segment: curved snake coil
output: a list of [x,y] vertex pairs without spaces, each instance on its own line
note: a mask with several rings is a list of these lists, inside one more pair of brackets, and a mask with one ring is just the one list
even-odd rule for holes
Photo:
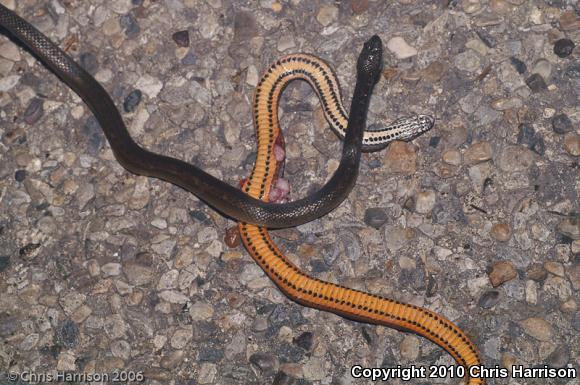
[[[400,302],[310,277],[295,266],[280,250],[269,236],[267,229],[242,222],[238,226],[243,244],[253,258],[278,287],[291,299],[303,305],[334,313],[347,318],[413,332],[430,340],[449,352],[458,364],[466,367],[482,365],[477,349],[464,332],[446,318],[425,308]],[[256,90],[254,101],[254,122],[258,139],[258,152],[255,166],[250,177],[242,187],[247,194],[259,199],[268,200],[277,180],[283,162],[273,149],[275,142],[283,146],[277,108],[283,90],[291,80],[300,79],[307,81],[319,95],[327,121],[339,135],[344,135],[347,117],[341,104],[338,81],[329,66],[321,60],[310,55],[299,54],[284,57],[272,65],[265,73]],[[377,132],[368,132],[363,143],[367,146],[380,143],[377,147],[383,147],[393,140],[411,138],[421,133],[410,131],[405,124],[399,127],[393,125],[388,129]],[[363,95],[359,94],[359,78],[357,78],[357,86],[353,100],[369,99],[370,93]],[[352,104],[350,115],[359,114],[363,106]],[[485,384],[485,380],[471,377],[468,384],[473,385]]]

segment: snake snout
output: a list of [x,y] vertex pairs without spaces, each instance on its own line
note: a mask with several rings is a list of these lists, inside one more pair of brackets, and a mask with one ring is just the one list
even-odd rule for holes
[[357,63],[357,69],[359,76],[368,76],[368,78],[375,83],[378,81],[382,67],[382,42],[379,36],[373,35],[364,45],[363,50],[362,50]]

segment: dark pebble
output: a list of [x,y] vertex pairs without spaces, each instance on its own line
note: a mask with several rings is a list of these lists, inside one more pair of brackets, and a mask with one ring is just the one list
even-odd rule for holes
[[224,357],[224,353],[223,350],[209,347],[203,347],[199,350],[198,357],[198,361],[203,362],[210,362],[214,363],[218,362]]
[[578,312],[576,312],[572,319],[572,325],[575,330],[580,331],[580,311]]
[[310,260],[311,272],[315,274],[325,272],[329,270],[329,266],[325,263],[324,259],[315,258]]
[[30,243],[20,248],[19,253],[19,254],[21,257],[25,257],[31,254],[32,253],[42,245],[40,244]]
[[98,68],[98,61],[96,56],[91,52],[80,53],[79,60],[81,65],[85,70],[91,74],[95,74],[97,72]]
[[273,380],[272,385],[291,385],[294,383],[294,379],[282,371],[278,371]]
[[190,44],[189,31],[187,30],[184,30],[176,32],[172,35],[172,38],[177,45],[181,47],[188,47]]
[[268,318],[271,323],[275,326],[289,325],[293,327],[297,327],[303,325],[307,323],[307,321],[300,312],[295,311],[294,307],[290,308],[289,305],[277,305],[272,312]]
[[496,39],[486,31],[484,30],[477,30],[476,33],[483,43],[490,48],[496,47],[497,43]]
[[40,353],[44,355],[46,355],[52,357],[52,359],[57,359],[62,349],[60,346],[56,345],[53,345],[49,346],[44,346],[39,349]]
[[10,264],[10,257],[8,256],[0,256],[0,273],[1,273],[7,269]]
[[75,347],[79,341],[79,330],[76,324],[70,319],[66,319],[61,325],[57,331],[57,337],[60,345],[68,349]]
[[519,129],[517,140],[517,143],[525,145],[533,151],[540,155],[544,155],[545,151],[545,143],[542,137],[536,133],[532,126],[528,124],[520,124]]
[[439,136],[435,136],[431,138],[429,142],[429,146],[434,148],[437,147],[441,139],[441,137]]
[[144,0],[133,0],[131,1],[132,5],[139,6],[141,6],[143,4]]
[[575,64],[577,63],[569,65],[565,72],[566,76],[572,78],[580,78],[580,64]]
[[269,353],[264,353],[260,352],[254,354],[250,356],[249,361],[254,365],[264,374],[271,373],[277,369],[278,363],[277,358],[273,354]]
[[86,121],[81,131],[88,140],[88,145],[87,152],[91,155],[96,155],[99,151],[103,145],[105,140],[104,135],[100,127],[100,125],[94,116],[90,116]]
[[129,38],[135,38],[140,32],[140,27],[137,21],[133,15],[129,13],[120,17],[120,23],[121,27],[125,30],[125,35]]
[[206,214],[199,210],[190,210],[189,213],[190,217],[196,221],[201,223],[203,224],[207,224],[211,223],[209,218]]
[[530,89],[534,92],[540,92],[548,88],[544,80],[541,75],[537,74],[532,74],[531,76],[526,79],[526,83]]
[[554,53],[561,58],[562,58],[566,57],[570,55],[574,49],[575,45],[572,41],[572,40],[565,38],[556,41],[554,45]]
[[185,65],[195,65],[197,61],[197,59],[195,55],[190,51],[185,55],[181,61],[182,64]]
[[524,74],[526,71],[527,73],[527,68],[526,64],[522,61],[514,57],[511,57],[510,60],[512,64],[515,67],[516,71],[520,74]]
[[280,361],[285,362],[300,362],[306,353],[304,350],[294,345],[283,343],[278,346],[276,354]]
[[16,181],[21,182],[25,180],[27,175],[27,174],[26,170],[17,170],[15,173],[14,177]]
[[378,229],[384,225],[387,222],[388,218],[387,212],[383,208],[377,207],[372,208],[368,208],[365,212],[364,219],[365,224],[374,228]]
[[492,308],[494,306],[499,302],[500,294],[498,290],[489,290],[483,294],[480,298],[478,302],[478,304],[481,308],[488,309]]
[[138,89],[134,89],[136,90],[131,91],[126,97],[123,103],[123,107],[125,112],[129,113],[134,112],[137,107],[140,103],[142,99],[142,92]]
[[565,368],[568,363],[570,359],[570,351],[567,345],[561,345],[555,350],[547,357],[546,362],[550,367],[555,368]]
[[43,108],[43,100],[38,98],[33,98],[28,105],[23,115],[23,119],[27,124],[32,125],[38,121],[42,116],[44,111]]
[[555,116],[554,116],[552,120],[552,125],[554,132],[558,133],[559,134],[564,134],[573,130],[572,122],[566,114],[559,114]]
[[293,339],[293,343],[305,350],[309,351],[312,349],[314,341],[314,337],[313,333],[309,332],[305,332]]
[[14,316],[9,316],[5,313],[0,313],[0,337],[8,337],[14,334],[22,325],[22,321],[18,317]]
[[367,164],[370,169],[376,169],[381,167],[382,165],[382,163],[380,159],[378,158],[369,158]]

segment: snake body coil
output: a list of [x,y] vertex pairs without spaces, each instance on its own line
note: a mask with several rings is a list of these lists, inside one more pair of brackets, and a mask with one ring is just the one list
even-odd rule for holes
[[[241,222],[238,227],[244,246],[273,282],[291,299],[303,305],[331,312],[354,320],[382,325],[416,333],[434,342],[451,354],[458,364],[467,369],[481,364],[477,349],[464,332],[446,318],[430,310],[327,282],[311,277],[296,267],[279,249],[272,240],[265,228]],[[283,75],[289,72],[300,73],[299,77],[308,81],[320,95],[333,87],[318,88],[331,71],[314,57],[302,55],[292,55],[281,59],[268,70],[260,83],[264,88],[256,92],[254,103],[256,111],[254,118],[258,137],[258,154],[255,169],[243,187],[248,194],[259,199],[268,200],[281,164],[271,150],[270,142],[279,140],[276,135],[281,135],[275,110],[268,109],[268,105],[276,105],[282,91],[292,77]],[[350,113],[349,126],[363,124],[374,82],[373,65],[365,65],[369,56],[372,64],[380,54],[380,39],[375,36],[365,44],[359,59],[357,82]],[[406,131],[400,132],[394,126],[389,131],[379,134],[387,143],[380,142],[382,147],[395,139],[408,138]],[[325,109],[326,117],[333,129],[340,133],[340,126],[344,126],[344,120],[332,119],[337,115],[336,109]],[[469,385],[484,385],[484,379],[469,377]],[[262,91],[270,96],[266,102],[262,98]],[[260,135],[261,132],[272,132],[272,135]],[[333,75],[328,84],[336,82]],[[287,70],[277,70],[280,66]],[[368,144],[376,142],[366,140]]]
[[[363,137],[364,126],[349,127],[344,138],[344,146],[350,150],[343,152],[340,165],[332,178],[318,191],[305,198],[282,204],[272,204],[251,197],[234,187],[214,177],[197,167],[180,160],[151,152],[139,146],[131,137],[116,107],[108,94],[96,80],[38,30],[16,14],[0,4],[0,26],[35,55],[44,64],[83,99],[93,112],[105,135],[118,162],[129,171],[141,175],[153,177],[168,181],[189,191],[222,213],[237,220],[273,228],[296,226],[313,220],[329,212],[341,203],[349,193],[356,180]],[[415,118],[408,121],[408,126],[414,131],[423,131],[430,128],[433,122],[427,118]],[[380,142],[374,134],[372,143],[380,146]]]

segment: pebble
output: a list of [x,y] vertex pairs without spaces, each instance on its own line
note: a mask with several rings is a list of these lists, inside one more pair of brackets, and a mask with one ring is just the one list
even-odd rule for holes
[[580,156],[580,136],[574,133],[567,133],[564,138],[564,147],[565,149],[570,155],[575,156]]
[[525,123],[521,124],[520,123],[517,140],[517,143],[525,145],[531,150],[535,152],[540,155],[544,155],[545,151],[545,143],[543,139],[540,134],[537,134],[531,124]]
[[553,274],[560,277],[564,277],[564,267],[561,263],[552,261],[546,261],[545,263],[544,261],[544,266],[545,270],[552,274]]
[[202,363],[199,368],[198,377],[197,377],[199,384],[214,384],[216,376],[218,372],[216,364],[212,363]]
[[138,263],[129,262],[123,266],[123,271],[129,282],[131,284],[135,286],[144,286],[150,283],[153,279],[155,272],[153,268],[149,266],[142,265]]
[[480,58],[478,54],[472,50],[467,50],[467,51],[460,53],[456,55],[453,62],[456,68],[462,71],[469,73],[474,73],[480,70],[481,62]]
[[576,218],[568,218],[561,220],[557,226],[557,231],[561,234],[573,240],[580,240],[580,220],[577,216]]
[[170,340],[170,345],[175,349],[181,349],[185,348],[193,336],[193,331],[191,327],[187,328],[179,329],[174,332]]
[[0,80],[0,92],[6,92],[10,90],[16,86],[20,80],[21,76],[15,75],[11,75],[3,77]]
[[283,52],[292,49],[296,47],[296,43],[293,35],[289,34],[285,34],[287,35],[282,35],[279,39],[277,43],[277,49],[279,52]]
[[511,230],[509,225],[504,223],[497,223],[492,226],[492,227],[490,231],[490,235],[495,239],[501,242],[507,242],[511,237]]
[[409,362],[414,361],[419,357],[420,351],[420,339],[413,335],[405,335],[400,345],[400,350],[401,356]]
[[17,170],[14,175],[14,179],[18,182],[23,182],[26,178],[27,174],[26,170]]
[[170,369],[168,370],[175,369],[183,360],[185,355],[185,351],[183,350],[175,350],[161,357],[160,362],[160,366],[165,369]]
[[403,60],[417,55],[418,51],[413,47],[406,42],[403,37],[392,37],[387,43],[387,47],[398,59]]
[[478,142],[468,147],[464,154],[464,159],[467,164],[475,164],[483,162],[491,159],[493,154],[491,144],[488,142]]
[[43,99],[38,98],[34,97],[36,98],[31,99],[23,115],[24,122],[30,125],[34,125],[43,115],[44,111],[44,103]]
[[338,8],[332,5],[322,5],[319,10],[316,16],[316,20],[323,26],[325,27],[336,21],[338,18]]
[[499,302],[500,296],[500,292],[497,290],[488,290],[481,296],[478,302],[478,304],[481,308],[488,309],[492,308],[493,307]]
[[563,58],[568,56],[571,54],[575,47],[575,45],[573,41],[569,39],[565,38],[556,41],[554,45],[554,52],[558,57]]
[[388,219],[387,211],[383,208],[377,207],[373,207],[375,208],[370,208],[366,209],[364,217],[364,223],[368,226],[378,229],[382,227],[386,223]]
[[527,72],[527,67],[525,63],[519,59],[515,57],[510,57],[510,60],[512,64],[516,70],[519,74],[523,74]]
[[548,60],[544,59],[539,59],[534,65],[531,72],[534,74],[538,74],[539,75],[544,79],[549,79],[551,75],[552,71],[552,65]]
[[413,144],[405,142],[395,141],[389,145],[385,153],[383,163],[386,169],[389,173],[409,175],[416,172],[417,164],[417,149]]
[[547,272],[544,269],[542,265],[538,264],[532,264],[526,271],[526,275],[528,279],[535,280],[533,281],[539,282],[543,281],[547,276]]
[[189,314],[193,321],[207,320],[211,319],[214,313],[214,309],[210,304],[202,302],[196,302],[191,306],[189,310]]
[[172,34],[172,38],[176,45],[180,47],[189,47],[190,43],[189,31],[187,30],[182,30],[176,32]]
[[314,334],[311,332],[305,332],[303,333],[302,333],[297,337],[293,339],[293,343],[300,347],[306,351],[311,351],[314,343]]
[[[10,257],[8,256],[3,256],[0,256],[0,273],[4,272],[10,265]],[[0,336],[2,335],[0,330]],[[1,329],[1,323],[0,325],[0,329]]]
[[198,354],[197,358],[199,362],[212,362],[216,363],[220,361],[224,356],[224,352],[222,349],[218,349],[211,347],[207,347],[203,346],[198,350]]
[[435,205],[437,196],[434,190],[426,190],[421,192],[416,195],[415,204],[415,211],[420,214],[426,214],[432,211],[432,210]]
[[126,97],[123,102],[123,107],[125,112],[127,113],[131,113],[135,111],[137,107],[140,103],[142,99],[142,94],[141,90],[137,89],[136,89],[132,91],[131,91]]
[[525,170],[533,164],[534,159],[533,152],[525,147],[516,145],[509,145],[504,147],[500,153],[498,158],[497,163],[500,169],[507,172],[514,172],[521,171]]
[[494,110],[503,111],[511,109],[515,109],[520,107],[524,104],[523,103],[521,99],[516,97],[511,97],[513,98],[503,98],[497,99],[491,102],[491,106]]
[[128,39],[132,39],[138,36],[140,32],[140,27],[135,17],[130,13],[126,13],[128,14],[122,15],[119,19],[119,23],[121,27],[125,30],[125,34]]
[[489,275],[490,282],[493,287],[497,287],[517,277],[517,272],[510,261],[501,261],[494,264],[491,272]]
[[532,92],[537,93],[543,91],[547,89],[547,86],[544,79],[541,75],[537,74],[533,74],[526,79],[526,83],[528,86],[532,91]]
[[102,266],[101,265],[101,270],[105,278],[106,277],[113,276],[117,276],[121,274],[121,265],[120,263],[110,262],[112,263],[107,263]]
[[553,337],[553,330],[551,325],[545,320],[541,318],[535,317],[531,317],[520,322],[520,325],[523,329],[525,333],[534,338],[540,341],[551,341]]
[[261,376],[267,376],[272,374],[277,371],[279,366],[279,362],[276,356],[270,353],[259,352],[251,355],[249,359],[249,362],[257,367],[261,373]]
[[580,16],[573,10],[569,10],[561,14],[559,19],[560,29],[564,31],[572,31],[580,29]]
[[559,134],[564,134],[573,130],[573,126],[571,121],[569,117],[565,114],[561,113],[556,115],[552,118],[552,125],[553,131]]
[[294,384],[294,378],[291,377],[283,371],[278,371],[275,376],[273,380],[272,385],[290,385]]
[[462,157],[461,152],[455,149],[451,149],[443,152],[442,157],[443,161],[451,165],[457,166],[461,164],[462,160]]
[[110,346],[111,354],[115,357],[125,360],[129,359],[131,354],[131,346],[127,341],[123,340],[117,340],[112,342]]
[[61,346],[67,349],[71,349],[75,347],[79,342],[80,334],[78,327],[71,319],[66,319],[60,326],[57,330],[56,336]]
[[560,345],[546,358],[546,362],[550,367],[555,368],[565,368],[570,360],[570,350],[568,346],[564,345]]
[[361,14],[367,11],[369,6],[369,0],[351,0],[351,8],[354,14],[360,15]]

